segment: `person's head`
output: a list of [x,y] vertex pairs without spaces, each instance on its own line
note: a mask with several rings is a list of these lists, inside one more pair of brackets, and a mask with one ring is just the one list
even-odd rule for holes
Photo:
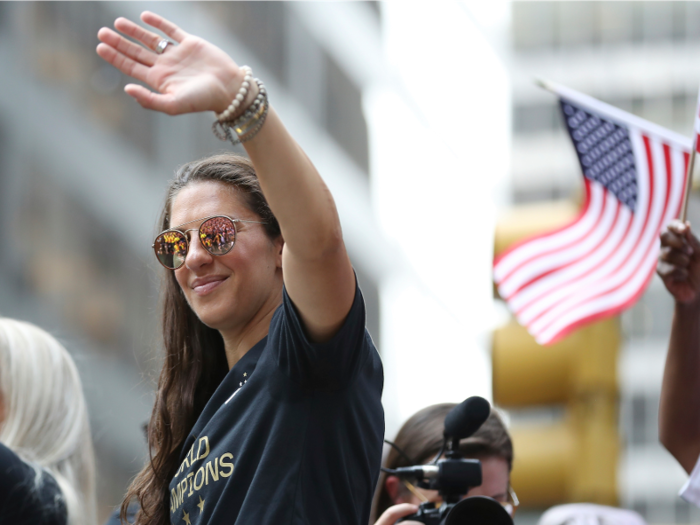
[[67,350],[47,332],[31,324],[0,317],[0,433],[0,441],[37,470],[37,481],[41,480],[42,468],[50,472],[60,487],[68,511],[69,525],[93,524],[96,519],[94,456],[86,405],[78,372]]
[[[186,233],[189,240],[187,254],[183,264],[176,270],[168,271],[166,294],[181,308],[189,308],[205,326],[221,331],[234,329],[245,325],[266,306],[276,306],[281,299],[282,282],[281,265],[282,240],[279,226],[263,195],[251,162],[247,158],[231,155],[217,155],[186,164],[179,169],[169,189],[161,218],[161,230],[175,229]],[[234,223],[236,244],[224,255],[212,255],[199,240],[196,231],[206,217],[223,216],[242,220]],[[224,221],[216,218],[207,224]]]
[[[162,311],[162,324],[165,355],[148,434],[151,459],[129,488],[123,507],[123,517],[129,502],[136,498],[142,508],[137,523],[160,525],[169,524],[169,500],[168,485],[179,465],[180,448],[205,405],[229,370],[221,333],[244,326],[261,312],[274,310],[281,300],[282,282],[281,261],[282,239],[279,225],[264,197],[251,162],[243,157],[226,154],[213,156],[191,162],[179,168],[168,190],[158,230],[177,229],[188,235],[188,249],[184,264],[176,270],[165,269]],[[196,232],[205,217],[220,216],[259,222],[236,222],[236,242],[225,255],[211,255],[200,242]]]
[[[465,458],[478,459],[482,462],[482,484],[471,489],[467,496],[483,495],[491,497],[503,503],[509,502],[510,494],[510,474],[513,458],[513,446],[509,435],[499,415],[493,408],[488,418],[484,423],[471,437],[461,440],[460,449]],[[450,403],[445,403],[427,407],[419,411],[406,421],[397,434],[393,443],[409,457],[404,456],[394,448],[389,449],[383,466],[392,469],[418,464],[428,463],[439,453],[443,441],[444,423],[445,416],[457,405]],[[410,486],[397,477],[381,473],[374,504],[373,515],[376,519],[390,506],[401,503],[420,504],[424,500],[441,501],[437,491],[429,491]]]

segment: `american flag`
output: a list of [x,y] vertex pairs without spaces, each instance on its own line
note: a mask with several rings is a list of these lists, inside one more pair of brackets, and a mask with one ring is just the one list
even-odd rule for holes
[[542,344],[554,343],[582,325],[616,314],[631,306],[640,297],[653,275],[660,246],[659,233],[679,212],[682,200],[691,141],[673,132],[563,86],[550,87],[560,98],[561,111],[582,168],[585,197],[581,212],[575,220],[562,228],[527,239],[510,248],[494,261],[494,277],[499,293],[521,324]]

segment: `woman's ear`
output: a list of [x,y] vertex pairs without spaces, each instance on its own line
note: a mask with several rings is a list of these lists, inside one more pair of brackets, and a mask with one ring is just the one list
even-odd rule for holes
[[390,498],[393,504],[403,503],[403,501],[401,497],[402,493],[401,488],[401,482],[397,476],[390,475],[386,477],[385,484],[386,491]]

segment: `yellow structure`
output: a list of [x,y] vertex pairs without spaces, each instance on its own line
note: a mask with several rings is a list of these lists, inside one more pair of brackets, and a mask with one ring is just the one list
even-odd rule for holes
[[[553,423],[511,428],[515,452],[512,484],[524,506],[543,507],[565,502],[582,501],[615,505],[617,501],[617,467],[619,452],[619,442],[617,426],[617,361],[620,338],[617,317],[598,322],[578,330],[554,345],[542,347],[514,320],[494,332],[492,344],[493,384],[493,398],[496,405],[509,409],[563,405],[564,418]],[[498,253],[524,237],[562,225],[575,216],[575,206],[550,205],[539,209],[531,207],[510,212],[507,218],[499,222],[495,245]]]

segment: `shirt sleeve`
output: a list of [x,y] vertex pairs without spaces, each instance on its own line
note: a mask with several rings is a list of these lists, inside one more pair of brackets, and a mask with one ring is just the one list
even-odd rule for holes
[[330,341],[320,344],[309,341],[295,307],[287,293],[286,287],[283,291],[283,303],[276,313],[270,327],[270,340],[268,344],[277,352],[277,362],[280,369],[292,379],[306,388],[325,390],[338,390],[346,387],[354,381],[371,352],[377,352],[365,327],[365,304],[357,282],[354,300],[349,312],[342,326]]
[[682,499],[700,508],[700,457],[699,457],[688,480],[682,488],[679,494]]

